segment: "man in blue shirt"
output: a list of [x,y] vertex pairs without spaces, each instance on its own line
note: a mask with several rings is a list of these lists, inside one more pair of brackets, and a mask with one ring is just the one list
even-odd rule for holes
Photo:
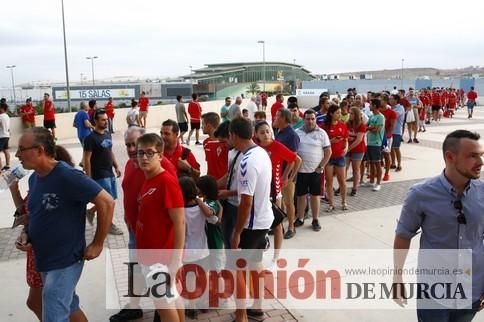
[[94,128],[90,121],[88,113],[89,106],[84,101],[80,103],[80,109],[76,114],[74,118],[73,126],[78,129],[77,130],[78,138],[82,146],[83,146],[84,142],[84,139],[91,134],[91,132]]
[[[26,130],[19,140],[18,149],[16,155],[20,160],[24,168],[35,170],[29,179],[29,188],[28,205],[29,215],[28,240],[26,244],[17,243],[17,248],[24,250],[34,247],[37,270],[42,273],[43,289],[42,296],[43,310],[43,322],[68,322],[70,315],[76,316],[81,320],[87,320],[79,306],[79,299],[75,291],[76,285],[80,277],[84,264],[84,260],[91,260],[99,256],[103,248],[103,244],[112,220],[114,205],[113,199],[95,182],[79,171],[62,162],[54,161],[55,145],[54,138],[48,130],[39,127]],[[93,240],[86,248],[85,233],[85,219],[86,205],[90,202],[94,203],[98,210],[98,216],[96,232]]]
[[[279,129],[275,136],[275,140],[283,144],[290,150],[297,153],[299,147],[300,139],[293,128],[290,126],[291,122],[291,113],[289,109],[281,109],[277,111],[273,126]],[[285,183],[282,189],[282,195],[288,218],[288,229],[284,235],[285,240],[294,237],[295,233],[294,223],[295,217],[294,195],[295,191],[295,181]],[[301,160],[298,156],[296,160],[296,165],[293,171],[298,172]],[[284,172],[286,165],[285,165],[281,172]]]
[[[394,266],[395,270],[394,283],[404,283],[401,273],[412,238],[420,232],[420,243],[419,266],[427,259],[422,250],[446,250],[455,249],[464,252],[469,250],[472,254],[472,307],[462,309],[453,300],[450,309],[447,297],[445,305],[438,302],[443,298],[431,298],[433,309],[429,309],[429,302],[422,299],[417,299],[417,310],[418,320],[423,322],[432,321],[471,321],[477,311],[484,309],[484,197],[484,183],[479,179],[483,162],[484,149],[479,141],[480,135],[466,130],[457,130],[447,135],[443,143],[443,151],[445,163],[445,169],[440,175],[413,186],[410,190],[405,200],[397,226],[394,244]],[[395,301],[402,306],[407,303],[398,293]],[[440,281],[446,276],[437,276]],[[461,260],[459,256],[458,264],[460,269]],[[438,306],[436,310],[434,304]]]

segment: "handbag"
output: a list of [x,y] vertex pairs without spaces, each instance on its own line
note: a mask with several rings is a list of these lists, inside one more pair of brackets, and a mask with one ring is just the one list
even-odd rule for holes
[[280,224],[281,224],[285,217],[287,217],[287,214],[276,204],[275,185],[272,179],[271,181],[271,200],[272,210],[274,217],[272,224],[270,228],[270,229],[274,229],[276,227]]
[[407,123],[412,123],[416,121],[415,119],[415,115],[414,114],[413,109],[409,109],[411,110],[407,111],[406,120]]

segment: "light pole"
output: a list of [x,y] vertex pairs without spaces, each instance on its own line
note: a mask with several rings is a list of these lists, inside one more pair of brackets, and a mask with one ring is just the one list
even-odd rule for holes
[[12,88],[13,96],[14,106],[15,108],[16,102],[16,98],[15,87],[14,76],[13,69],[17,66],[15,65],[10,65],[5,67],[8,69],[10,69],[11,74]]
[[86,57],[86,59],[91,60],[92,77],[92,83],[94,87],[95,85],[94,68],[94,59],[96,59],[99,57],[97,56],[92,56],[90,57]]
[[70,87],[69,81],[68,66],[67,52],[66,39],[65,25],[64,12],[64,4],[63,0],[61,0],[62,14],[63,33],[64,51],[66,79],[67,102],[69,112],[71,112]]
[[265,93],[266,87],[266,74],[265,57],[265,42],[264,40],[260,40],[256,43],[258,43],[262,44],[263,54],[263,90]]
[[401,89],[403,89],[403,72],[404,64],[404,60],[402,57],[401,62]]

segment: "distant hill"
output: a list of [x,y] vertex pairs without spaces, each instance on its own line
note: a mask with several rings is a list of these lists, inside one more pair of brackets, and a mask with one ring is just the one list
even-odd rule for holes
[[[459,69],[440,69],[427,67],[425,68],[403,68],[404,79],[414,79],[424,77],[428,77],[432,79],[454,78],[472,77],[474,75],[480,75],[477,77],[484,77],[484,67],[476,66],[471,66]],[[386,69],[382,70],[372,70],[352,72],[334,73],[341,76],[348,76],[353,75],[359,77],[360,74],[371,74],[374,79],[400,79],[401,69]]]

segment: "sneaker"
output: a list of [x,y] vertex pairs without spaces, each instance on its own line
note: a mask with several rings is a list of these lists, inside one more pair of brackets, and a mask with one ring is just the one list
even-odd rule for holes
[[110,322],[119,322],[140,319],[143,315],[143,313],[141,309],[122,309],[116,314],[112,315],[109,319]]
[[197,141],[195,144],[196,145],[201,145],[203,144]]
[[413,141],[415,143],[419,143],[419,140],[416,138],[414,138]]
[[412,139],[410,139],[406,142],[408,143],[412,143]]
[[381,185],[377,184],[376,183],[372,189],[372,191],[376,191],[374,192],[379,191],[381,190]]
[[352,189],[350,195],[351,196],[356,196],[357,192],[357,190],[356,189]]
[[321,227],[318,220],[316,219],[312,221],[312,227],[313,231],[317,232],[321,230]]
[[294,237],[296,233],[296,232],[297,231],[293,230],[288,229],[284,235],[284,239],[290,239]]
[[296,227],[300,227],[304,225],[304,221],[298,218],[294,221],[294,226]]
[[161,320],[159,314],[157,310],[154,311],[153,322],[161,322]]
[[5,171],[10,169],[10,166],[7,165],[5,166],[1,169],[1,171]]
[[109,231],[108,234],[115,235],[122,235],[123,233],[124,232],[113,223],[111,226]]
[[247,308],[246,310],[248,318],[254,318],[258,321],[260,319],[264,317],[264,312],[262,311],[256,310],[251,308]]
[[344,211],[348,210],[348,207],[346,203],[342,203],[342,210]]
[[389,174],[385,174],[383,177],[383,181],[389,181],[390,177]]
[[366,187],[374,187],[374,183],[369,182],[365,182],[361,184],[363,185],[361,186]]
[[94,220],[95,214],[94,212],[87,210],[86,213],[86,217],[88,221],[91,226],[94,224]]
[[333,207],[335,206],[331,205],[326,209],[326,212],[333,212],[335,208]]

